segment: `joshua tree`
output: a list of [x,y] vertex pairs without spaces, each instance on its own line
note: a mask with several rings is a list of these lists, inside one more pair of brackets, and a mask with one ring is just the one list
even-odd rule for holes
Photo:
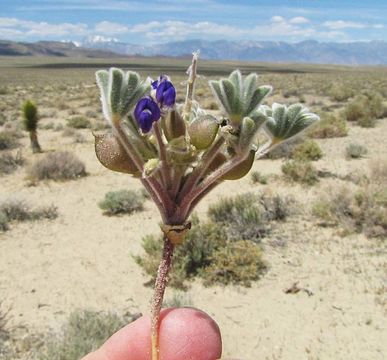
[[[162,220],[161,229],[164,235],[164,248],[156,279],[151,311],[152,360],[158,360],[158,334],[160,313],[165,289],[175,247],[182,243],[191,226],[189,217],[195,207],[202,198],[223,181],[240,179],[248,173],[254,162],[276,146],[303,131],[320,118],[300,104],[288,106],[274,104],[270,107],[261,104],[273,88],[269,86],[259,86],[257,73],[250,74],[244,78],[238,69],[227,78],[210,82],[211,89],[222,110],[222,115],[218,118],[204,111],[194,99],[194,86],[196,78],[197,58],[195,53],[189,72],[185,104],[175,105],[176,92],[170,78],[164,74],[154,81],[149,80],[141,81],[137,73],[130,71],[125,73],[119,69],[101,70],[96,73],[104,115],[111,127],[111,132],[96,137],[95,148],[98,159],[106,167],[112,170],[131,174],[142,182],[159,209]],[[258,142],[258,132],[267,137],[265,142]]]
[[31,146],[33,153],[37,153],[41,152],[41,148],[38,139],[37,134],[38,114],[37,107],[32,101],[28,100],[22,105],[23,119],[23,123],[25,130],[29,132],[30,138]]

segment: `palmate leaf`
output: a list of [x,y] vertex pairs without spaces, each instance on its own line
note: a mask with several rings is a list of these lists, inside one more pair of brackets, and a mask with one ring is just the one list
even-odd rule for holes
[[227,113],[234,124],[239,125],[244,117],[248,117],[262,102],[267,95],[269,95],[272,90],[271,86],[264,86],[258,87],[257,82],[258,77],[257,74],[253,73],[249,75],[243,80],[240,70],[236,70],[230,74],[229,78],[216,81],[210,81],[209,83],[215,97],[218,101],[225,113]]
[[265,130],[272,139],[274,143],[277,143],[288,139],[302,132],[307,128],[319,120],[319,117],[315,114],[310,112],[307,108],[300,104],[295,104],[288,107],[275,103],[274,103],[271,108],[267,106],[261,106],[259,110],[267,119],[267,120],[264,126]]
[[101,101],[104,115],[107,120],[111,122],[114,117],[122,118],[128,114],[133,108],[137,102],[150,88],[150,81],[148,80],[141,82],[140,77],[137,73],[130,71],[125,73],[120,69],[116,68],[112,68],[108,70],[110,71],[102,70],[96,72],[96,81],[101,93]]

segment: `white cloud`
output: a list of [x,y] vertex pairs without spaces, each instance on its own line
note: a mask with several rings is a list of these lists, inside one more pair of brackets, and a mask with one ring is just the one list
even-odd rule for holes
[[127,26],[117,23],[115,23],[107,21],[103,21],[96,24],[94,30],[97,33],[102,33],[108,35],[127,33],[129,30]]
[[349,28],[363,29],[367,27],[367,25],[360,23],[349,21],[339,20],[335,20],[337,21],[327,21],[323,23],[324,26],[334,30]]
[[35,36],[48,37],[54,37],[70,35],[83,35],[87,33],[87,25],[79,23],[80,24],[66,23],[52,24],[45,22],[39,22],[29,21],[12,18],[0,17],[0,32],[3,36],[7,36],[11,38],[18,37],[31,37]]
[[161,42],[184,39],[190,36],[195,36],[199,37],[204,36],[208,37],[221,36],[225,38],[231,37],[234,38],[243,35],[246,31],[236,27],[209,22],[190,23],[181,21],[167,21],[161,22],[157,21],[153,21],[148,23],[134,25],[129,31],[133,33],[142,34],[150,40],[157,40]]
[[[38,22],[6,17],[0,17],[0,37],[19,40],[38,39],[57,39],[70,38],[77,40],[83,37],[103,36],[108,37],[129,34],[135,35],[138,42],[158,43],[197,38],[211,40],[223,39],[234,40],[275,40],[300,41],[304,39],[313,38],[319,40],[350,40],[349,36],[343,31],[347,28],[362,28],[367,26],[363,24],[340,20],[334,21],[327,21],[322,24],[323,28],[312,23],[308,18],[301,16],[286,18],[277,14],[267,21],[258,24],[236,26],[206,21],[194,22],[170,20],[164,21],[152,21],[131,26],[124,24],[107,21],[101,21],[94,25],[88,25],[81,23],[56,23]],[[384,24],[368,24],[368,28],[380,29],[384,28]]]
[[300,16],[296,16],[298,17],[294,17],[288,21],[290,22],[288,23],[295,24],[303,24],[311,22],[307,18]]
[[281,16],[280,16],[276,15],[278,16],[273,16],[271,19],[272,22],[283,22],[285,19]]

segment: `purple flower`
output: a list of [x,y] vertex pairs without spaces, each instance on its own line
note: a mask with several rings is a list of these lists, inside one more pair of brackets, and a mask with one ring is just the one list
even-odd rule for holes
[[162,82],[168,80],[169,82],[169,77],[166,75],[160,75],[158,79],[152,82],[151,85],[153,89],[157,89],[158,85]]
[[170,81],[166,80],[160,83],[157,87],[156,94],[156,98],[159,103],[163,106],[164,105],[169,107],[174,105],[176,97],[176,91],[173,85]]
[[155,97],[160,106],[165,106],[170,107],[174,105],[175,103],[176,95],[176,91],[171,81],[170,81],[168,76],[164,75],[160,75],[158,79],[152,82],[152,87],[155,92]]
[[160,119],[161,114],[160,109],[157,103],[150,97],[145,97],[140,99],[135,108],[134,112],[134,116],[138,123],[143,133],[148,133],[151,129],[154,122]]

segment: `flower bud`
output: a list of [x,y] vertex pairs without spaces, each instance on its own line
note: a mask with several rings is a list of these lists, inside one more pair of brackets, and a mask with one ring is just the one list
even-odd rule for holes
[[213,142],[218,132],[219,125],[214,117],[210,115],[202,115],[197,117],[189,124],[188,129],[188,133],[190,137],[190,141],[192,145],[194,145],[197,149],[202,150],[207,149]]
[[102,165],[111,170],[124,173],[131,174],[136,177],[140,177],[140,173],[136,166],[133,162],[129,157],[125,150],[114,135],[110,133],[106,133],[101,135],[94,134],[95,140],[95,152],[98,159]]
[[170,141],[173,139],[181,137],[186,135],[186,125],[184,120],[181,116],[176,110],[173,110],[168,113],[163,123],[163,126],[164,134],[167,140]]
[[244,160],[239,164],[224,175],[223,175],[221,179],[224,180],[237,180],[245,176],[249,172],[253,165],[255,158],[255,150],[250,150],[249,154],[245,160]]

